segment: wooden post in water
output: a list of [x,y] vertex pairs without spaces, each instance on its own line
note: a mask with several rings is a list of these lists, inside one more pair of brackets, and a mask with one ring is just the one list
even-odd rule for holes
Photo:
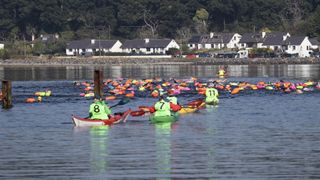
[[11,81],[2,81],[2,100],[3,108],[6,109],[12,108],[12,88]]
[[101,70],[95,70],[94,73],[94,92],[95,96],[98,96],[103,97],[103,71]]

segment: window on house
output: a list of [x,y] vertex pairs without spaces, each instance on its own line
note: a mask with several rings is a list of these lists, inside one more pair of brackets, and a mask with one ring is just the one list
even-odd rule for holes
[[296,50],[296,46],[291,47],[294,49],[292,50]]
[[151,48],[146,48],[146,52],[147,50],[149,53],[150,49]]
[[307,46],[306,49],[309,50],[309,46]]
[[72,49],[69,49],[69,51],[72,51]]

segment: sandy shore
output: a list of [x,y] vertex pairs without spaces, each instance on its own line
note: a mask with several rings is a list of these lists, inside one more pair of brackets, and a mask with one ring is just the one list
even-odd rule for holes
[[92,57],[88,58],[80,57],[59,57],[49,58],[31,57],[26,59],[18,59],[0,60],[0,66],[40,66],[44,65],[49,66],[60,66],[77,65],[81,66],[86,65],[125,65],[129,64],[133,65],[154,64],[168,64],[166,65],[175,64],[186,64],[209,65],[236,65],[259,64],[320,64],[320,58],[261,58],[245,59],[223,58],[198,58],[194,59],[178,58],[126,58],[114,57],[110,58]]

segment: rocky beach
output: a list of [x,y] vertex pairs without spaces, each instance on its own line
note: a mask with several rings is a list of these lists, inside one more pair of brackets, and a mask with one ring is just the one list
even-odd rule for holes
[[112,57],[54,57],[50,58],[46,57],[28,57],[30,58],[12,59],[4,60],[0,61],[0,65],[4,66],[8,65],[13,66],[41,66],[45,65],[48,66],[52,66],[85,65],[114,65],[135,64],[139,65],[148,64],[186,64],[209,65],[236,65],[259,64],[266,64],[264,65],[273,64],[320,64],[320,58],[257,58],[242,59],[232,58],[196,58],[192,59],[182,58],[154,58],[150,57],[146,58]]

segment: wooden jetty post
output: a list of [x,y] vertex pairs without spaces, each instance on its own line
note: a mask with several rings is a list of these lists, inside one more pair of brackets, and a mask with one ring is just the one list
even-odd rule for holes
[[94,92],[95,96],[98,96],[103,97],[103,71],[101,70],[95,70],[94,73]]
[[6,109],[12,108],[12,86],[11,81],[2,81],[2,100],[3,108]]

